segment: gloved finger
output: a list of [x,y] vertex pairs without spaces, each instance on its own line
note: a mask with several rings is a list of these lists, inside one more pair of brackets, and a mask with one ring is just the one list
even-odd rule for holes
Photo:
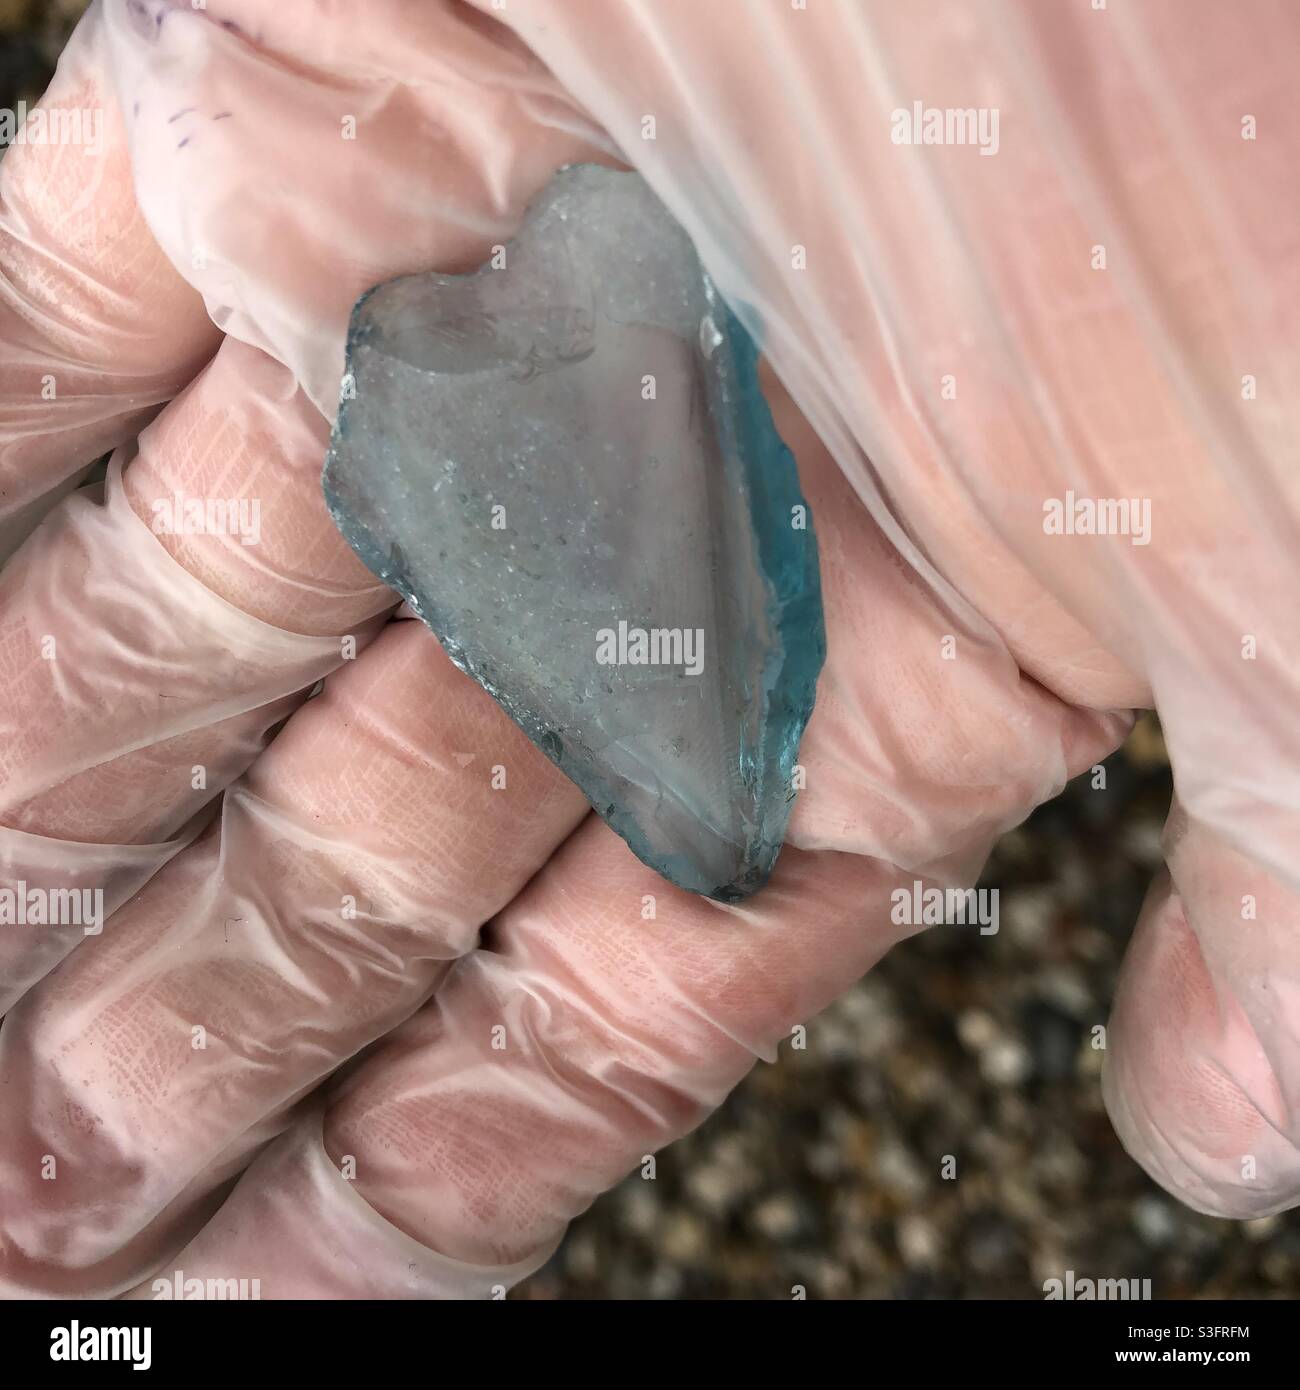
[[139,111],[130,128],[137,191],[148,225],[181,274],[200,292],[215,323],[284,364],[325,417],[335,414],[350,310],[363,291],[402,272],[473,269],[512,234],[527,199],[566,161],[611,158],[608,140],[510,31],[455,0],[371,0],[364,12],[302,0],[226,0],[219,9],[133,0],[102,0],[101,17],[121,105]]
[[587,811],[583,797],[475,684],[457,671],[422,624],[396,622],[298,712],[252,769],[226,793],[219,825],[165,868],[117,914],[105,935],[74,954],[11,1013],[0,1035],[0,1083],[6,1119],[0,1130],[0,1285],[12,1292],[93,1296],[116,1293],[135,1282],[200,1224],[221,1188],[292,1116],[291,1106],[333,1068],[406,1017],[437,986],[449,962],[475,945],[479,926],[514,896]]
[[[0,862],[9,890],[48,897],[72,890],[93,895],[99,923],[198,831],[201,808],[248,764],[307,688],[367,642],[391,596],[354,558],[329,520],[317,482],[328,428],[280,365],[229,339],[206,370],[141,436],[138,456],[122,472],[126,450],[113,457],[104,506],[81,494],[67,499],[0,573],[0,625],[7,653],[0,674]],[[0,1013],[83,937],[87,923],[65,912],[52,924],[28,913],[0,931]],[[190,498],[225,501],[256,520],[255,535],[241,525],[188,528],[185,509]]]
[[[325,1118],[310,1109],[258,1159],[202,1232],[140,1285],[135,1296],[149,1297],[153,1278],[224,1277],[228,1270],[259,1279],[262,1298],[486,1297],[536,1270],[554,1250],[567,1220],[635,1162],[698,1122],[754,1062],[753,1046],[771,1058],[777,1037],[872,962],[897,932],[888,925],[887,867],[856,856],[786,850],[764,892],[735,909],[681,893],[640,864],[604,824],[591,817],[491,930],[492,945],[459,961],[431,1004],[382,1044]],[[657,904],[654,921],[643,916],[647,896]]]
[[[298,695],[374,631],[365,621],[391,600],[346,548],[324,509],[318,484],[349,310],[360,291],[405,269],[476,263],[512,230],[529,198],[559,164],[591,155],[585,125],[507,31],[448,5],[394,8],[390,24],[352,34],[344,18],[298,3],[257,19],[261,48],[233,16],[111,3],[97,9],[123,109],[133,111],[130,139],[145,215],[185,274],[207,285],[212,314],[281,353],[291,368],[231,337],[190,391],[144,433],[135,462],[110,470],[107,509],[73,498],[0,578],[0,615],[13,654],[0,704],[11,731],[0,795],[0,862],[11,880],[46,892],[95,886],[105,869],[104,841],[154,847],[122,853],[132,871],[103,884],[108,912],[184,843],[179,830],[255,753]],[[76,943],[82,928],[11,931],[0,945],[0,1011]],[[193,504],[234,517],[235,525],[192,527],[184,520]],[[279,142],[249,139],[249,129],[281,129]],[[265,317],[268,333],[253,330],[243,308]],[[344,140],[344,117],[355,123],[359,141]],[[413,24],[423,47],[404,50]],[[271,206],[257,201],[261,189],[275,189]],[[285,344],[309,346],[309,362]],[[317,396],[299,388],[302,369]],[[299,154],[284,164],[286,142]]]
[[417,1299],[497,1296],[536,1269],[542,1261],[533,1254],[513,1264],[492,1266],[470,1264],[441,1254],[385,1221],[345,1180],[321,1142],[321,1107],[313,1105],[251,1165],[234,1194],[181,1254],[123,1296],[130,1299],[174,1298],[188,1279],[212,1277],[197,1272],[224,1269],[256,1272],[237,1276],[232,1288],[256,1288],[258,1297]]
[[94,21],[82,21],[64,49],[51,87],[30,116],[23,140],[11,146],[0,165],[0,562],[8,555],[95,458],[135,434],[161,403],[173,396],[215,350],[220,337],[197,294],[173,268],[148,229],[135,200],[125,123],[106,73],[102,33]]
[[1149,1174],[1188,1205],[1213,1215],[1246,1219],[1292,1208],[1300,1199],[1300,907],[1294,888],[1235,850],[1176,804],[1165,831],[1168,870],[1153,885],[1125,959],[1108,1031],[1103,1082],[1108,1109],[1123,1143]]
[[1071,709],[1022,676],[995,640],[960,628],[953,662],[943,658],[950,621],[901,564],[776,382],[766,383],[778,428],[794,449],[819,533],[829,657],[800,757],[808,775],[775,876],[761,894],[734,909],[678,892],[649,871],[601,823],[590,820],[490,927],[488,945],[459,961],[433,1000],[351,1070],[323,1120],[309,1113],[258,1160],[202,1232],[154,1275],[260,1277],[265,1297],[422,1296],[483,1293],[516,1280],[546,1259],[566,1221],[632,1165],[699,1121],[753,1063],[918,924],[910,908],[915,888],[969,881],[996,834],[1116,745],[1128,720]]

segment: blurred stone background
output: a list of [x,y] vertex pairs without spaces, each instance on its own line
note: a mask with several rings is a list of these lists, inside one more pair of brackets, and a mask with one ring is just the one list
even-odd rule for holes
[[20,99],[30,104],[40,96],[48,82],[66,37],[86,7],[88,0],[0,0],[0,107],[14,109]]
[[[1300,1296],[1300,1223],[1291,1215],[1241,1224],[1202,1217],[1181,1207],[1146,1178],[1117,1145],[1102,1107],[1091,1029],[1105,1020],[1123,949],[1154,870],[1172,782],[1158,725],[1147,717],[1108,764],[1104,792],[1082,777],[999,844],[981,883],[1000,890],[1001,928],[994,937],[959,927],[938,927],[896,948],[869,977],[809,1025],[805,1051],[783,1045],[776,1065],[760,1064],[709,1123],[659,1156],[654,1182],[633,1175],[575,1223],[555,1260],[511,1295],[520,1298],[788,1298],[797,1284],[812,1298],[1041,1298],[1043,1281],[1073,1269],[1078,1277],[1150,1278],[1154,1297]],[[38,99],[85,0],[0,0],[0,108]],[[958,1157],[957,1179],[939,1176],[944,1154]]]

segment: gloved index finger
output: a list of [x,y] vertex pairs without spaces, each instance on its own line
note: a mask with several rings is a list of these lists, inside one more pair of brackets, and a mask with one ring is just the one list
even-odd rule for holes
[[126,440],[193,376],[221,340],[198,295],[178,274],[151,234],[135,199],[126,124],[106,75],[101,30],[91,16],[81,23],[64,52],[55,77],[40,105],[25,113],[26,121],[0,164],[0,561],[9,554],[96,457]]

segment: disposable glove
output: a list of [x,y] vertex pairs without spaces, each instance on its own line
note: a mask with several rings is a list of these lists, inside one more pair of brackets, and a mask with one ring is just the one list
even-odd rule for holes
[[[44,109],[104,111],[101,149],[20,144],[0,163],[0,510],[10,545],[48,514],[0,573],[0,850],[4,882],[104,886],[104,929],[0,928],[0,1287],[14,1295],[153,1296],[153,1278],[260,1278],[263,1297],[458,1296],[498,1292],[539,1266],[596,1193],[706,1116],[751,1067],[920,924],[895,921],[895,892],[971,884],[996,837],[1120,744],[1136,707],[1160,710],[1178,787],[1161,873],[1138,922],[1107,1034],[1105,1097],[1124,1144],[1155,1178],[1199,1210],[1244,1218],[1292,1206],[1300,1192],[1297,883],[1297,386],[1300,135],[1289,68],[1300,22],[1285,5],[1148,0],[1141,6],[689,0],[370,0],[366,6],[101,0],[73,36]],[[761,337],[775,422],[796,455],[818,534],[830,653],[800,757],[807,776],[771,886],[738,907],[681,894],[640,864],[549,763],[356,561],[328,519],[318,487],[351,304],[369,286],[403,272],[479,266],[558,166],[584,160],[636,166],[691,234],[719,286]],[[259,541],[156,526],[177,496],[258,502]],[[1128,534],[1059,534],[1050,517],[1078,501],[1132,500]],[[921,102],[983,115],[960,143],[924,144]],[[103,497],[74,488],[94,456],[112,448]]]

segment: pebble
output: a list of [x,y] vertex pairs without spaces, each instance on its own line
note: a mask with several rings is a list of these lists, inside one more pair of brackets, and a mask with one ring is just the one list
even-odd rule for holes
[[1003,1087],[1014,1087],[1023,1083],[1032,1072],[1032,1059],[1028,1050],[1022,1043],[1013,1038],[1006,1037],[996,1040],[981,1053],[980,1068],[983,1076],[995,1085]]

